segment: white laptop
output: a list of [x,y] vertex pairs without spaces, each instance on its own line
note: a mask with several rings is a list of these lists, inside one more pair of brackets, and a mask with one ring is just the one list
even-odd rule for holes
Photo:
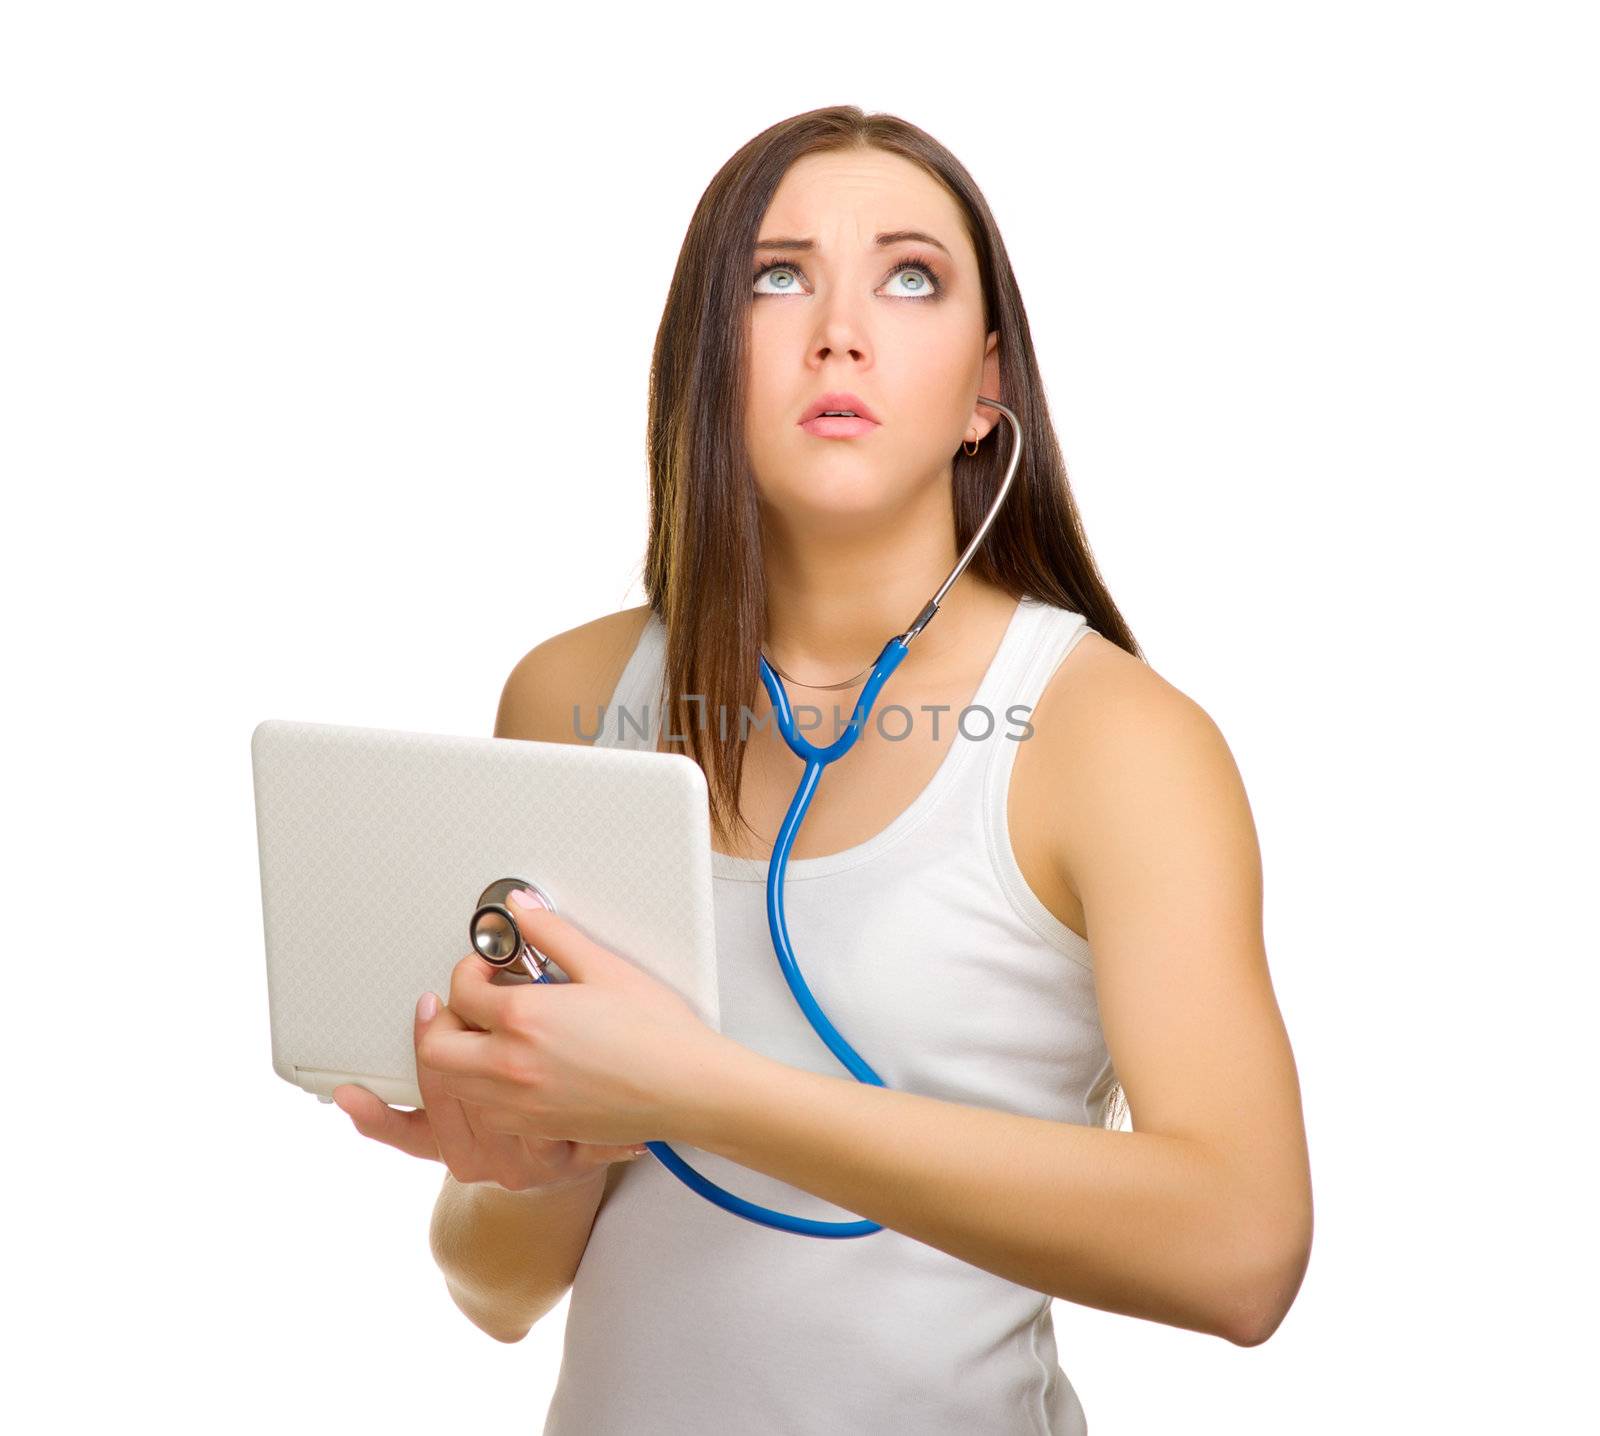
[[425,989],[448,1001],[451,969],[472,950],[468,927],[483,890],[502,877],[530,880],[551,898],[558,913],[590,937],[673,987],[713,1029],[720,1031],[707,788],[701,767],[685,755],[489,737],[455,736],[270,719],[256,726],[251,740],[273,1064],[278,1075],[325,1100],[342,1083],[360,1084],[389,1104],[421,1106],[413,1046],[413,1008]]

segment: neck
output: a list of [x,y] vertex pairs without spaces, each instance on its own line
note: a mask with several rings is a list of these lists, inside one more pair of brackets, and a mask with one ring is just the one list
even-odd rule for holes
[[[907,630],[957,561],[948,485],[933,491],[927,514],[902,513],[869,525],[859,514],[833,519],[827,528],[806,527],[767,513],[763,525],[769,628],[762,648],[768,659],[794,678],[790,686],[826,685],[854,678],[872,665],[890,638]],[[937,672],[969,652],[978,635],[991,631],[1000,614],[1014,608],[1015,599],[975,575],[968,566],[948,589],[935,617],[911,644],[900,671]]]

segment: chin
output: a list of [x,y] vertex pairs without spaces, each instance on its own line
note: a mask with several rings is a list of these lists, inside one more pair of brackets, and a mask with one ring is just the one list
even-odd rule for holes
[[782,493],[769,500],[786,513],[815,524],[833,519],[858,524],[865,519],[888,516],[898,512],[906,497],[897,488],[885,483],[881,474],[868,472],[856,466],[841,466],[830,471],[815,471],[799,484],[785,485]]

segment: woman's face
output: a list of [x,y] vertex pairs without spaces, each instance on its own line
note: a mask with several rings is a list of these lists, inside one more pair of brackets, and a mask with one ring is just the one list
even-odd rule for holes
[[[918,166],[896,155],[872,150],[805,156],[785,174],[762,222],[753,259],[746,442],[762,503],[806,527],[873,513],[891,517],[929,485],[948,485],[953,453],[969,433],[985,436],[999,416],[974,405],[977,394],[999,396],[997,333],[986,334],[977,261],[957,203]],[[854,437],[829,437],[849,425],[824,423],[808,430],[800,422],[815,401],[829,393],[853,393],[877,420]],[[916,231],[928,238],[879,240],[900,231]],[[766,241],[808,241],[805,248]]]

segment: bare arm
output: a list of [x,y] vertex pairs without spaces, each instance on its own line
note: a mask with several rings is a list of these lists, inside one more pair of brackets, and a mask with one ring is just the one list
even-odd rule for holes
[[430,1246],[453,1300],[471,1322],[498,1341],[519,1342],[539,1319],[555,1307],[572,1284],[601,1202],[610,1189],[613,1167],[592,1173],[566,1186],[513,1192],[493,1184],[462,1184],[447,1172],[431,1221]]
[[[573,1282],[596,1217],[612,1187],[616,1168],[612,1165],[562,1187],[512,1191],[493,1183],[460,1183],[448,1170],[431,1218],[430,1246],[454,1302],[475,1325],[501,1342],[517,1342],[558,1303]],[[504,685],[495,726],[495,736],[550,742],[579,742],[571,708],[582,705],[580,728],[593,732],[595,706],[607,702],[643,624],[643,608],[614,614],[556,636],[535,648],[519,662]]]

